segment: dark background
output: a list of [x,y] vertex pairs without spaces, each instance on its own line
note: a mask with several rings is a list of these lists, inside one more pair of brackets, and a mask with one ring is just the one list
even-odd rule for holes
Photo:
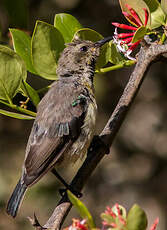
[[[98,225],[100,228],[100,220],[99,215],[104,210],[107,205],[113,205],[117,202],[129,209],[134,203],[138,203],[147,213],[150,227],[157,215],[160,219],[160,223],[158,229],[165,230],[167,226],[167,185],[166,181],[167,173],[167,76],[166,72],[167,67],[166,62],[153,64],[148,72],[145,80],[115,140],[111,149],[111,154],[106,156],[99,165],[90,179],[83,191],[84,195],[82,199],[95,218]],[[32,187],[27,193],[24,201],[16,219],[14,220],[5,213],[5,209],[6,203],[20,175],[26,144],[32,124],[32,121],[23,121],[5,117],[0,115],[0,230],[27,230],[32,228],[29,223],[26,217],[33,216],[34,211],[43,225],[54,209],[59,197],[58,188],[62,186],[50,172],[40,182]],[[113,32],[112,21],[126,21],[123,17],[117,0],[39,0],[19,0],[15,1],[7,0],[0,1],[0,21],[1,41],[4,43],[9,43],[8,28],[20,28],[32,32],[37,19],[53,24],[54,14],[64,12],[71,14],[77,18],[83,26],[91,28],[106,36],[112,35]],[[96,75],[95,80],[96,96],[99,108],[96,134],[101,131],[112,112],[122,92],[134,67],[111,72],[105,75]],[[34,88],[38,89],[50,83],[38,77],[32,76],[28,76],[28,80]],[[61,173],[63,174],[67,181],[70,181],[78,166],[73,166],[68,169],[63,169]],[[71,217],[77,217],[77,212],[73,209],[66,221],[65,226],[71,223]]]

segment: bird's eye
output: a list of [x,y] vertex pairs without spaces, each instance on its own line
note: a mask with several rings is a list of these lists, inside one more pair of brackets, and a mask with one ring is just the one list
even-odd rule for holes
[[88,50],[87,46],[82,46],[80,49],[81,51],[86,52]]

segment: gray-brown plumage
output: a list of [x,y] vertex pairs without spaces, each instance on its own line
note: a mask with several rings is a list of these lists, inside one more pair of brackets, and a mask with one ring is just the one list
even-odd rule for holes
[[85,153],[93,136],[94,127],[95,125],[97,105],[94,97],[93,76],[94,76],[95,64],[100,52],[100,47],[105,43],[112,39],[108,38],[95,43],[88,41],[75,40],[75,41],[67,45],[67,46],[62,53],[58,62],[57,73],[59,80],[55,81],[47,93],[40,102],[37,109],[37,114],[27,145],[25,159],[23,166],[22,175],[8,203],[7,209],[7,213],[14,217],[16,216],[19,207],[24,194],[28,187],[35,183],[49,170],[56,166],[71,162],[74,162]]

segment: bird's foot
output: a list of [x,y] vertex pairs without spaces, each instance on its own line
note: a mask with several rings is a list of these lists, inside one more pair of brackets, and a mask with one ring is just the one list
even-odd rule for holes
[[59,192],[61,196],[65,196],[63,195],[67,194],[67,190],[68,190],[74,194],[75,196],[79,198],[82,197],[82,193],[81,193],[78,191],[77,191],[63,179],[56,170],[56,169],[53,168],[51,171],[59,180],[65,187],[64,189],[59,189]]
[[67,190],[68,190],[78,198],[80,198],[84,195],[80,192],[75,190],[72,186],[69,185],[65,188],[63,188],[59,189],[59,192],[62,197],[65,195],[67,195]]
[[110,149],[108,145],[104,142],[100,136],[96,135],[93,137],[93,139],[89,148],[90,154],[93,150],[94,152],[94,149],[98,149],[101,148],[105,150],[105,154],[109,155],[108,154],[110,153]]

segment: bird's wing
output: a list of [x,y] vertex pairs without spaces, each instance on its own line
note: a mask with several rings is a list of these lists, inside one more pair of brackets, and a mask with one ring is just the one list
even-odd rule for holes
[[84,97],[85,92],[78,87],[72,84],[70,87],[58,81],[52,87],[44,97],[39,104],[38,109],[37,116],[32,129],[29,139],[27,147],[24,167],[27,177],[26,175],[28,181],[29,177],[29,182],[27,181],[27,184],[32,183],[40,177],[54,165],[54,164],[59,158],[71,145],[75,141],[79,134],[85,117],[86,105],[87,107],[86,95],[85,97],[85,101],[79,102],[78,97]]

